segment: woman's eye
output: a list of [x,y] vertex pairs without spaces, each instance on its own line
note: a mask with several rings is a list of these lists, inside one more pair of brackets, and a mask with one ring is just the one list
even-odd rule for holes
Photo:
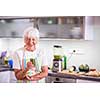
[[34,38],[30,39],[34,41],[36,39]]

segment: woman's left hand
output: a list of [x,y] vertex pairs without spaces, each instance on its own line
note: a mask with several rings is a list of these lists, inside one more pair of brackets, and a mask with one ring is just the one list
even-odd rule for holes
[[30,76],[26,74],[26,78],[30,81],[34,81],[33,75],[31,78]]

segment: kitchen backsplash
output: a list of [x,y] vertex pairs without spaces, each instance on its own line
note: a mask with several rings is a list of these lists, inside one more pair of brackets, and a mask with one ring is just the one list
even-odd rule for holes
[[[70,48],[71,50],[78,49],[76,50],[81,49],[83,53],[81,54],[76,54],[72,55],[72,56],[68,62],[67,61],[67,66],[69,66],[74,65],[78,67],[81,64],[88,64],[88,65],[92,67],[90,68],[96,68],[100,70],[100,60],[99,62],[100,56],[100,43],[99,45],[100,40],[87,41],[83,40],[40,40],[40,47],[43,48],[47,48],[44,50],[46,50],[49,63],[49,66],[51,66],[53,57],[53,45],[56,44],[62,45],[62,46],[64,49],[66,55],[68,59],[69,58],[71,54],[69,52]],[[0,51],[5,50],[14,51],[20,47],[24,46],[23,45],[23,39],[21,38],[9,38],[5,39],[7,38],[3,38],[1,39],[0,40]],[[98,33],[99,30],[94,33],[98,35],[97,36],[97,38],[99,34],[96,33]]]

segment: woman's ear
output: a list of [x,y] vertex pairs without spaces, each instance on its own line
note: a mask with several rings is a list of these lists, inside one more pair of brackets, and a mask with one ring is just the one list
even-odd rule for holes
[[39,41],[39,40],[36,36],[35,41],[36,45]]

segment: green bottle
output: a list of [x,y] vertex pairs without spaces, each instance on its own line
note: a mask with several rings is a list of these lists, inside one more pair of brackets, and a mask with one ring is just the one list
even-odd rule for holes
[[64,55],[62,58],[62,65],[64,70],[68,69],[67,68],[67,57]]

